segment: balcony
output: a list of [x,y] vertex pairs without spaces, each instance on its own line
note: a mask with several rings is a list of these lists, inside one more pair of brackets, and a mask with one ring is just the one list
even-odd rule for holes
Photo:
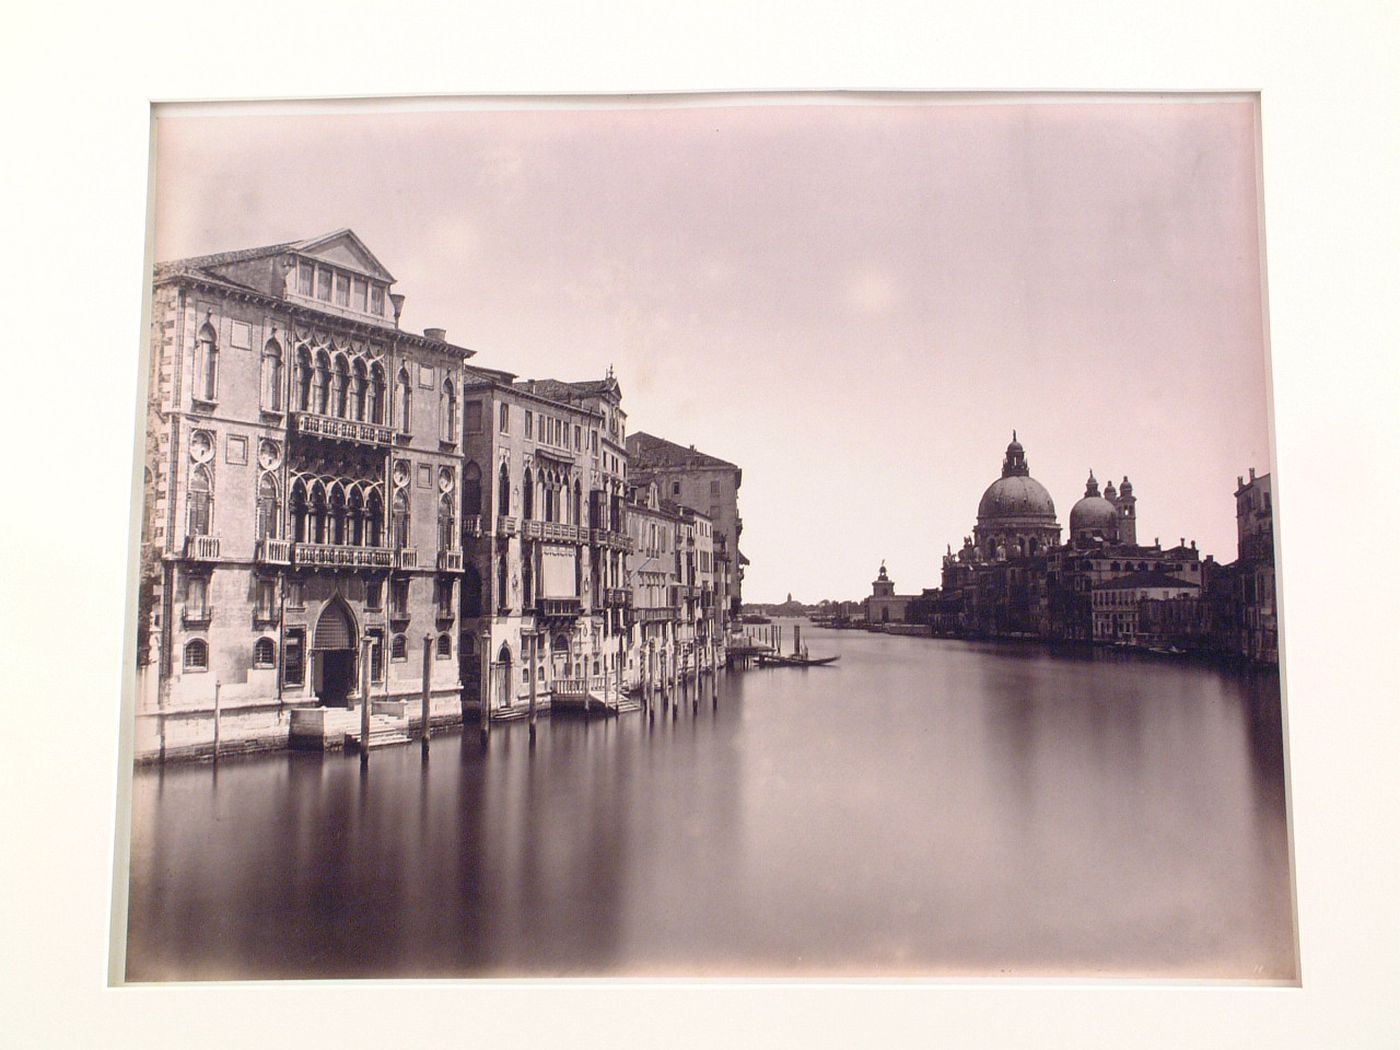
[[632,591],[627,588],[608,588],[603,591],[603,598],[604,606],[608,608],[625,608],[631,604],[632,598]]
[[292,552],[292,541],[270,537],[262,537],[257,540],[255,558],[259,564],[270,565],[290,565]]
[[581,614],[581,599],[574,597],[568,598],[541,598],[536,601],[536,612],[546,618],[574,618]]
[[351,420],[305,412],[298,412],[293,415],[292,429],[295,433],[324,439],[374,447],[387,447],[393,442],[393,429],[387,425]]
[[437,558],[437,571],[459,573],[464,571],[463,551],[459,549],[443,549],[438,551]]
[[400,547],[395,552],[396,567],[401,570],[411,570],[418,568],[418,553],[416,547]]
[[462,530],[464,538],[478,538],[482,536],[483,530],[483,524],[481,515],[468,515],[463,518],[463,526]]
[[574,543],[582,540],[587,541],[580,535],[584,531],[571,524],[549,522],[542,523],[546,540]]
[[393,625],[400,626],[409,622],[410,618],[410,614],[407,608],[402,606],[394,606],[389,610],[388,617],[389,622]]
[[518,534],[520,522],[516,517],[506,515],[502,515],[497,517],[496,536],[503,538],[508,538]]
[[678,618],[678,609],[674,606],[661,606],[663,607],[641,608],[635,610],[635,621],[640,623],[659,622],[669,622]]
[[297,567],[349,569],[389,569],[394,567],[396,562],[396,552],[390,548],[362,547],[299,542],[294,545],[294,559]]
[[275,627],[280,621],[280,610],[275,607],[254,607],[252,618],[254,628]]
[[537,540],[544,538],[544,522],[531,519],[526,519],[520,522],[520,534],[524,539]]
[[218,537],[206,535],[193,535],[186,538],[184,550],[184,558],[188,560],[201,561],[217,561],[220,556],[220,541]]

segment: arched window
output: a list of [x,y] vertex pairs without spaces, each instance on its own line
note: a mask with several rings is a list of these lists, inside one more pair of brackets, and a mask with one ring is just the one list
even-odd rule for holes
[[381,498],[377,490],[371,489],[366,501],[365,514],[365,546],[378,548],[382,545],[382,530],[384,511]]
[[393,520],[392,524],[393,544],[396,549],[400,549],[410,546],[410,514],[408,493],[405,488],[399,488],[393,496]]
[[397,634],[393,636],[391,643],[391,660],[407,660],[407,643],[405,634]]
[[215,400],[217,395],[218,366],[218,349],[216,335],[212,326],[206,323],[199,331],[196,348],[195,367],[195,397],[202,400],[211,401]]
[[337,545],[342,545],[346,543],[346,506],[344,492],[337,483],[331,487],[329,504],[331,532],[328,542]]
[[452,650],[451,636],[447,633],[442,633],[437,640],[437,657],[441,659],[451,658]]
[[255,643],[253,653],[253,663],[255,668],[269,668],[275,666],[275,644],[271,638],[263,637]]
[[208,650],[207,643],[201,639],[193,639],[184,646],[184,660],[183,665],[185,671],[206,671],[208,666]]
[[573,494],[572,523],[577,526],[583,524],[581,486],[579,480],[575,478]]
[[304,346],[299,346],[297,352],[295,383],[296,387],[295,396],[295,403],[297,410],[303,412],[310,411],[312,402],[313,380],[314,375],[309,350]]
[[498,516],[510,516],[510,483],[508,465],[503,462],[499,470],[498,489]]
[[556,488],[552,481],[546,481],[544,484],[544,520],[551,522],[556,521]]
[[330,362],[329,357],[325,351],[317,353],[313,378],[313,386],[312,411],[323,415],[328,414],[330,391]]
[[350,384],[348,364],[344,356],[337,355],[334,365],[333,407],[334,414],[340,418],[348,418]]
[[412,388],[407,368],[401,367],[396,377],[395,390],[395,413],[397,417],[397,427],[400,432],[406,433],[411,430]]
[[272,474],[265,473],[260,480],[257,499],[256,522],[256,537],[261,538],[277,538],[281,531],[281,511],[276,480]]
[[459,545],[456,538],[456,527],[453,494],[449,492],[442,495],[439,500],[438,517],[438,550],[455,550]]
[[370,370],[368,420],[376,424],[384,424],[385,384],[384,371],[377,362]]
[[261,369],[262,404],[265,409],[278,412],[282,411],[283,361],[282,348],[275,339],[270,339],[265,345],[262,356]]
[[440,400],[441,441],[452,443],[457,442],[458,420],[458,405],[455,386],[450,378],[444,380]]
[[526,520],[532,520],[534,516],[534,493],[533,476],[531,471],[528,467],[525,471],[522,486],[522,518]]
[[310,504],[310,542],[322,544],[327,543],[327,508],[325,491],[322,485],[318,482],[312,486]]
[[308,512],[306,492],[304,483],[299,479],[292,486],[290,504],[294,528],[293,536],[297,542],[308,542]]
[[463,514],[468,515],[481,515],[481,473],[479,467],[473,462],[468,461],[463,472]]
[[534,584],[533,557],[527,553],[522,559],[521,570],[522,596],[522,609],[527,610],[534,608]]
[[363,497],[358,487],[351,490],[347,505],[348,533],[347,542],[353,546],[364,546],[366,535]]
[[351,385],[353,418],[358,421],[366,421],[369,395],[369,384],[365,366],[362,359],[356,359],[354,367]]
[[504,611],[510,608],[508,588],[507,563],[505,553],[501,551],[497,564],[496,587],[496,595],[497,609]]
[[212,523],[212,478],[206,465],[199,465],[194,468],[191,477],[188,501],[188,510],[187,533],[193,536],[209,536]]

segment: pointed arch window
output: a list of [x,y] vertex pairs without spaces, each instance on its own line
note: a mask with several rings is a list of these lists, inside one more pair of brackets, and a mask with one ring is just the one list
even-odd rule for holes
[[367,546],[378,548],[382,546],[384,509],[379,492],[372,489],[366,501],[365,514],[365,538]]
[[348,417],[350,386],[349,368],[345,357],[337,355],[334,366],[333,403],[335,416],[342,419]]
[[392,524],[394,547],[400,549],[410,546],[410,515],[409,500],[407,490],[401,488],[393,495],[393,520]]
[[307,542],[309,537],[309,522],[307,498],[305,486],[301,480],[297,480],[292,487],[290,499],[290,506],[293,524],[293,536],[297,542]]
[[573,492],[572,523],[577,526],[583,524],[582,509],[583,505],[582,500],[581,485],[578,479],[575,479]]
[[438,550],[453,550],[457,548],[455,511],[453,493],[445,493],[440,497],[438,511]]
[[256,534],[258,538],[279,538],[281,530],[281,509],[278,488],[275,478],[270,474],[264,474],[259,483],[256,512]]
[[498,486],[498,516],[509,516],[511,512],[509,471],[507,464],[502,463],[499,471]]
[[521,515],[524,520],[532,520],[534,516],[534,487],[532,471],[527,467],[524,474],[522,488],[522,504]]
[[370,373],[368,403],[368,419],[375,424],[383,424],[384,420],[385,390],[385,383],[384,372],[381,366],[377,363],[371,367]]
[[298,411],[306,412],[311,410],[314,375],[310,352],[304,345],[297,349],[295,384],[295,404]]
[[473,462],[469,461],[463,471],[463,515],[481,515],[481,475],[480,468]]
[[367,536],[364,501],[360,489],[354,488],[351,493],[347,502],[348,535],[347,542],[354,547],[364,546]]
[[212,524],[212,478],[206,465],[199,465],[194,468],[191,476],[188,506],[187,533],[192,536],[209,536]]
[[313,378],[313,386],[312,411],[323,415],[328,414],[328,410],[330,394],[330,364],[329,355],[324,351],[317,353]]
[[528,611],[534,607],[534,580],[533,555],[528,553],[522,559],[521,572],[522,594],[522,609]]
[[206,322],[201,328],[198,334],[195,359],[195,397],[201,400],[214,401],[217,396],[218,366],[218,348],[216,335],[212,326]]
[[411,430],[412,386],[407,368],[401,367],[396,377],[395,384],[395,413],[397,417],[397,426],[400,432],[406,433]]
[[346,543],[346,505],[344,492],[338,484],[332,487],[330,495],[330,523],[331,529],[329,542],[336,545],[342,545]]
[[283,379],[283,355],[281,345],[274,339],[269,339],[265,345],[261,361],[261,378],[262,404],[265,409],[276,412],[282,411],[283,405],[282,397]]
[[446,378],[443,384],[440,397],[440,415],[441,431],[440,438],[443,442],[452,443],[457,442],[458,418],[458,404],[455,386],[450,378]]
[[357,421],[366,421],[369,396],[369,384],[368,377],[363,360],[357,359],[354,366],[351,386],[352,398],[352,410],[353,418]]
[[318,482],[312,488],[311,492],[309,518],[310,526],[310,542],[321,544],[326,542],[327,508],[325,491],[322,485]]
[[496,586],[497,608],[502,611],[508,610],[510,606],[508,590],[507,560],[504,551],[500,551],[498,557],[496,579]]

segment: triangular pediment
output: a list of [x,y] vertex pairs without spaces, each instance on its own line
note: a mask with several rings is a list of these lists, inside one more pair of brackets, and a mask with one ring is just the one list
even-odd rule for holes
[[370,276],[387,283],[393,283],[394,278],[355,233],[349,229],[344,229],[301,242],[294,248],[298,254],[317,259],[331,265]]

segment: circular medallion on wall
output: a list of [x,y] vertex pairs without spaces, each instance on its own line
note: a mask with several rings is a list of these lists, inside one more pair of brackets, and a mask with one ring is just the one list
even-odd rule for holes
[[410,472],[407,462],[403,460],[397,460],[394,465],[392,477],[396,487],[403,487],[408,484],[410,477]]
[[281,464],[281,449],[277,443],[269,440],[264,440],[259,443],[258,454],[258,462],[263,469],[272,470]]
[[214,452],[214,444],[212,436],[207,431],[194,431],[190,438],[189,451],[192,460],[197,463],[204,463],[212,459]]
[[444,493],[450,492],[454,485],[453,471],[448,467],[442,467],[439,472],[438,481],[440,490]]

